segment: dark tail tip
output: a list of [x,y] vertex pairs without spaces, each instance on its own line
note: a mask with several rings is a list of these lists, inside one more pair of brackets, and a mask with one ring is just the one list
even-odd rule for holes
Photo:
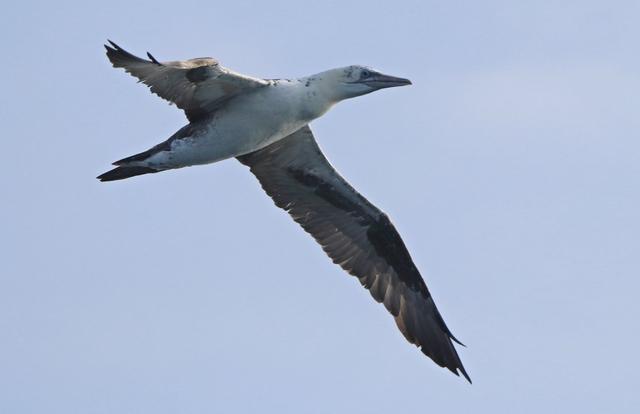
[[137,166],[120,166],[116,168],[104,173],[96,178],[102,182],[120,180],[140,175],[151,173],[156,173],[160,171],[149,167]]

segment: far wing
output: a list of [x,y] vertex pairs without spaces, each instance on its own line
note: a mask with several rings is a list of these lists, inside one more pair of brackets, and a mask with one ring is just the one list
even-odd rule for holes
[[114,67],[124,69],[149,87],[153,93],[183,109],[191,122],[214,111],[224,103],[233,97],[268,84],[265,80],[246,76],[232,71],[223,67],[213,58],[199,58],[183,61],[159,62],[151,54],[147,53],[150,60],[140,58],[126,51],[109,40],[110,45],[105,45],[107,56]]
[[458,371],[470,381],[454,346],[452,340],[457,342],[445,324],[418,270],[414,264],[402,240],[387,216],[356,191],[334,170],[317,145],[310,128],[306,126],[293,134],[265,148],[237,158],[241,162],[248,166],[277,206],[285,210],[317,241],[332,260],[346,271],[357,277],[363,286],[368,289],[375,300],[383,303],[408,341],[414,344],[439,365],[458,375]]

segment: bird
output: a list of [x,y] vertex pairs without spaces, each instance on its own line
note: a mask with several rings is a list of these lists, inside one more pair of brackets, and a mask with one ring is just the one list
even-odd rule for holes
[[353,188],[333,167],[320,149],[309,124],[326,113],[338,102],[387,88],[411,85],[411,80],[384,74],[367,66],[353,65],[329,70],[297,79],[264,79],[244,75],[228,69],[211,57],[161,62],[147,52],[148,59],[137,57],[108,39],[106,54],[114,68],[121,68],[149,87],[152,92],[185,112],[188,123],[165,141],[145,151],[114,162],[115,168],[96,177],[101,181],[116,181],[136,176],[235,158],[255,175],[262,188],[278,207],[284,210],[308,233],[315,239],[333,262],[358,279],[376,301],[383,304],[408,342],[415,345],[438,365],[471,382],[453,343],[464,346],[449,330],[407,248],[388,216]]

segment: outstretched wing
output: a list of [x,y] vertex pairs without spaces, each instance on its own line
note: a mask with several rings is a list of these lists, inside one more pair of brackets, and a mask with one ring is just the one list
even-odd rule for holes
[[214,111],[231,98],[240,94],[269,84],[265,80],[246,76],[232,71],[223,67],[215,60],[211,58],[199,58],[183,61],[159,62],[151,54],[147,53],[150,60],[140,58],[126,51],[109,40],[110,45],[105,45],[107,56],[115,68],[123,68],[142,82],[150,87],[151,91],[171,103],[184,110],[188,118],[192,122]]
[[287,211],[321,246],[331,259],[349,273],[357,277],[363,286],[368,289],[375,300],[384,303],[386,308],[394,317],[397,325],[408,341],[421,348],[422,352],[441,366],[447,368],[458,376],[458,371],[470,381],[454,346],[452,340],[457,342],[445,324],[421,276],[399,235],[387,216],[351,187],[332,167],[319,148],[309,127],[306,126],[293,134],[258,151],[238,157],[239,161],[248,166],[277,206]]

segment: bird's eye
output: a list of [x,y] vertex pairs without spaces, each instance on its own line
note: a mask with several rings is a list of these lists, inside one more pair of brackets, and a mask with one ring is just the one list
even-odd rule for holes
[[361,72],[361,76],[364,78],[366,78],[370,76],[372,74],[369,71],[365,70]]

